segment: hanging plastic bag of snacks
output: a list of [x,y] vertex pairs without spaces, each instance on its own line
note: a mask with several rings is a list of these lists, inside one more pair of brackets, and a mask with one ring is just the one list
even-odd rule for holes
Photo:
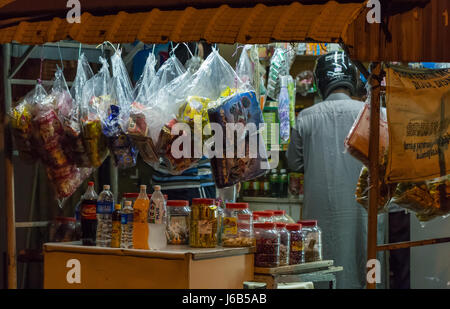
[[446,176],[431,180],[418,183],[400,183],[397,187],[392,202],[415,213],[420,222],[426,222],[440,216],[445,217],[450,213],[450,175],[446,175]]
[[38,83],[33,90],[28,93],[15,107],[13,107],[10,113],[11,117],[11,125],[12,133],[15,145],[18,150],[20,159],[28,163],[34,163],[39,159],[39,155],[37,152],[37,147],[35,138],[33,131],[32,121],[34,117],[35,108],[35,104],[43,100],[48,94],[40,83]]
[[90,160],[91,166],[96,168],[100,166],[106,158],[108,154],[107,141],[102,132],[101,115],[107,114],[109,106],[113,105],[111,94],[111,80],[106,59],[100,57],[100,61],[102,66],[98,73],[86,82],[83,88],[81,111],[81,125],[83,137],[85,144],[86,150]]
[[64,148],[71,161],[75,163],[79,167],[88,167],[91,165],[90,160],[85,147],[81,130],[80,119],[80,107],[82,99],[82,93],[83,87],[87,81],[94,75],[85,54],[81,54],[78,60],[77,71],[76,76],[71,89],[70,90],[73,100],[72,108],[67,115],[60,115],[61,120],[63,123],[63,128],[65,133]]
[[107,139],[109,149],[115,165],[116,166],[123,169],[135,166],[138,152],[136,147],[132,143],[131,139],[125,134],[130,113],[130,109],[133,98],[133,91],[125,65],[122,60],[120,51],[116,51],[111,58],[113,77],[112,97],[111,104],[108,109],[108,114],[101,114],[103,132]]
[[141,76],[136,85],[134,92],[134,101],[131,106],[129,119],[127,127],[127,135],[137,147],[142,158],[148,165],[159,164],[159,158],[155,146],[151,137],[149,127],[146,123],[150,123],[151,119],[146,117],[151,116],[147,113],[150,103],[150,99],[157,90],[158,89],[150,87],[156,85],[156,83],[152,81],[156,78],[155,66],[156,62],[155,57],[151,52],[148,57]]

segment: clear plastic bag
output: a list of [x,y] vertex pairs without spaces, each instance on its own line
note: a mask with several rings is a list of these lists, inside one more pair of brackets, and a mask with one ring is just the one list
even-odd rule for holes
[[108,146],[115,165],[122,169],[135,166],[138,153],[137,149],[132,143],[131,139],[125,134],[128,124],[130,113],[131,105],[133,101],[133,91],[126,67],[121,57],[120,51],[116,51],[111,59],[113,74],[112,98],[111,103],[108,109],[108,115],[101,114],[102,122],[102,129],[104,134],[107,138]]
[[106,158],[108,154],[107,141],[102,132],[101,116],[103,120],[108,113],[109,106],[113,104],[111,94],[111,88],[112,84],[107,62],[105,58],[100,57],[100,59],[102,66],[98,73],[86,82],[83,88],[81,110],[81,123],[82,133],[87,153],[89,157],[91,166],[96,168],[100,166]]
[[41,84],[38,83],[33,90],[20,100],[18,104],[10,111],[12,136],[16,147],[18,150],[20,159],[27,163],[35,163],[39,158],[39,153],[37,152],[37,148],[32,121],[34,117],[35,109],[35,104],[44,100],[47,95],[47,93]]
[[244,84],[249,83],[247,84],[253,85],[255,78],[254,76],[255,72],[255,67],[253,63],[250,58],[249,53],[252,47],[252,45],[245,45],[242,51],[238,62],[236,68],[236,73],[237,75]]
[[159,159],[155,145],[151,137],[148,123],[152,121],[150,118],[145,118],[152,116],[148,114],[148,108],[151,104],[151,99],[158,90],[156,87],[158,83],[153,81],[157,79],[155,69],[156,61],[155,56],[151,53],[148,57],[141,76],[136,85],[134,92],[134,101],[131,106],[130,114],[127,126],[127,135],[137,147],[142,158],[148,165],[154,165],[159,163]]
[[450,174],[442,177],[428,181],[417,183],[400,183],[397,187],[392,202],[402,207],[415,213],[420,222],[426,222],[440,216],[445,217],[450,214]]
[[63,124],[64,132],[65,132],[64,147],[66,153],[72,162],[75,162],[78,167],[90,167],[90,161],[86,151],[81,131],[80,118],[80,109],[82,98],[82,92],[84,84],[94,75],[88,61],[84,54],[81,54],[78,60],[77,71],[76,76],[71,89],[70,90],[73,100],[72,109],[66,114],[60,114],[60,118]]
[[[370,120],[370,104],[365,104],[355,121],[349,133],[346,138],[344,143],[347,150],[352,156],[361,161],[364,165],[369,166],[369,160],[368,156],[369,152]],[[380,132],[380,160],[387,149],[389,142],[388,124],[384,113],[381,113],[380,118],[380,126],[379,124]]]

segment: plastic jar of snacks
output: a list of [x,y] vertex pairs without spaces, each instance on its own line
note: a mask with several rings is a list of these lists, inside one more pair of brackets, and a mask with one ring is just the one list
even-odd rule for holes
[[285,210],[273,210],[274,215],[273,216],[273,222],[279,222],[288,224],[289,223],[293,223],[295,222],[291,222],[285,214],[286,213]]
[[290,245],[290,234],[288,230],[286,228],[286,223],[275,223],[277,231],[279,232],[280,236],[280,262],[279,266],[285,266],[289,265]]
[[248,247],[253,245],[254,241],[252,223],[252,215],[248,208],[248,203],[226,203],[226,207],[224,211],[223,224],[222,245],[225,247]]
[[278,267],[280,263],[279,257],[280,249],[280,235],[276,229],[274,223],[268,222],[262,223],[256,223],[254,224],[256,243],[255,263],[255,267]]
[[218,222],[218,215],[217,206],[214,199],[200,198],[194,198],[192,201],[190,221],[190,229],[189,242],[191,247],[202,248],[213,248],[217,246]]
[[259,221],[257,222],[263,222],[261,223],[268,222],[273,222],[273,211],[256,211],[252,213],[255,215],[255,214],[259,216]]
[[168,220],[167,229],[167,236],[168,244],[179,245],[183,245],[188,244],[189,238],[189,217],[190,213],[189,202],[185,200],[168,200],[167,203]]
[[298,222],[302,225],[302,229],[304,236],[304,248],[305,262],[313,262],[322,260],[322,245],[321,230],[317,224],[317,220],[304,220]]
[[289,264],[292,265],[304,263],[303,240],[302,224],[287,224],[286,227],[290,234],[290,251]]

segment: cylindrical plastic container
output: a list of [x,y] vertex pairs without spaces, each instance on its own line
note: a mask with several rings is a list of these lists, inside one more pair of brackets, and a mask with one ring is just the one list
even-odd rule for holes
[[285,266],[289,265],[290,247],[290,234],[288,230],[286,228],[286,223],[275,223],[277,231],[280,233],[280,266]]
[[302,225],[300,224],[287,224],[286,227],[290,234],[290,253],[289,264],[291,265],[300,264],[304,262],[303,241]]
[[256,223],[254,224],[256,243],[255,264],[254,262],[255,267],[278,267],[280,263],[279,255],[280,251],[280,235],[276,229],[274,223],[268,222],[262,223]]
[[258,223],[263,222],[261,223],[268,222],[273,222],[273,211],[256,211],[252,213],[255,214],[257,214],[259,216],[259,220]]
[[252,227],[253,223],[251,211],[248,208],[248,203],[226,203],[226,207],[224,211],[223,225],[222,244],[225,247],[248,247],[254,244],[253,228]]
[[292,223],[294,222],[290,222],[290,220],[286,217],[285,213],[287,212],[284,210],[273,210],[274,215],[273,216],[273,222],[279,222],[289,224],[287,223]]
[[305,262],[313,262],[322,260],[322,245],[321,230],[317,224],[317,220],[303,220],[298,222],[302,225],[303,236],[304,238],[304,248]]
[[168,219],[167,232],[167,236],[168,244],[179,245],[188,244],[189,238],[189,219],[190,211],[189,202],[186,200],[168,200],[167,203]]
[[218,222],[218,215],[217,206],[214,199],[202,198],[194,198],[192,201],[190,221],[190,229],[189,242],[191,247],[202,248],[213,248],[217,246]]

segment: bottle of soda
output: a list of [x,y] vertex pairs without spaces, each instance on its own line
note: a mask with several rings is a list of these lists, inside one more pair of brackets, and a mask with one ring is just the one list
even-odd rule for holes
[[123,248],[129,249],[133,248],[133,214],[132,201],[125,201],[125,203],[121,213],[121,236],[120,247]]
[[114,248],[120,248],[121,238],[121,205],[119,204],[115,204],[115,208],[113,213],[112,216],[112,228],[111,243],[111,247]]
[[96,214],[97,195],[94,188],[94,182],[88,182],[88,188],[85,193],[82,197],[80,207],[81,229],[81,234],[82,245],[87,246],[95,246],[96,240],[97,219]]
[[281,169],[280,174],[280,189],[281,197],[283,198],[287,198],[288,194],[288,173],[287,175],[286,169]]
[[138,197],[134,203],[133,210],[133,248],[138,249],[144,249],[148,250],[148,235],[149,237],[148,223],[149,199],[146,190],[146,185],[140,185],[140,192]]
[[161,249],[167,246],[166,228],[167,224],[167,215],[166,200],[161,192],[161,188],[158,184],[154,186],[154,191],[151,198],[150,203],[148,219],[149,230],[148,245],[149,249]]
[[96,245],[100,247],[111,247],[112,222],[112,215],[114,208],[114,196],[110,189],[110,185],[104,185],[103,190],[100,194],[97,201],[97,234]]
[[271,193],[271,197],[280,197],[280,187],[279,176],[276,169],[272,169],[272,171],[270,175],[270,181]]

